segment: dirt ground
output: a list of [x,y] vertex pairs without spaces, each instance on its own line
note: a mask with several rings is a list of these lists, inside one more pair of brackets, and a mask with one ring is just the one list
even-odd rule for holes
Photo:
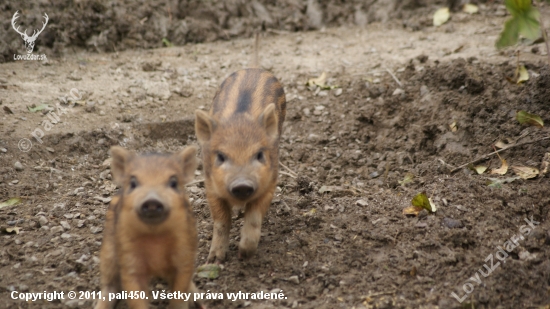
[[[246,262],[237,261],[237,247],[242,220],[235,215],[228,258],[217,280],[194,278],[199,290],[217,293],[284,291],[286,300],[205,301],[209,308],[541,308],[550,305],[550,176],[487,186],[489,178],[506,179],[515,176],[511,170],[505,176],[477,174],[466,168],[450,173],[452,169],[492,151],[498,141],[522,143],[550,136],[549,130],[519,125],[515,118],[517,110],[529,111],[550,123],[550,68],[545,64],[546,52],[542,44],[498,51],[493,47],[504,20],[502,6],[486,5],[478,16],[455,12],[450,22],[438,28],[430,26],[431,15],[402,15],[400,19],[381,22],[338,24],[310,31],[272,27],[262,33],[260,58],[261,66],[273,72],[284,85],[288,103],[281,145],[281,161],[299,175],[297,179],[281,174],[277,193],[264,224],[257,256]],[[251,63],[253,41],[244,34],[234,38],[167,48],[143,49],[128,46],[112,52],[62,44],[63,52],[44,48],[49,60],[2,63],[0,69],[0,202],[16,196],[24,196],[24,203],[0,209],[0,308],[92,308],[93,300],[75,300],[26,302],[10,299],[10,292],[99,291],[99,256],[105,212],[109,199],[116,193],[107,161],[110,146],[119,145],[141,152],[174,152],[196,142],[192,114],[196,108],[208,110],[217,88],[229,74]],[[197,266],[205,263],[212,236],[212,223],[201,183],[188,187],[197,220],[199,243]],[[549,139],[514,147],[499,154],[511,164],[539,167],[550,146]],[[414,196],[424,190],[439,207],[435,215],[422,211],[417,218],[402,215]],[[498,250],[526,224],[525,218],[539,222],[501,262]],[[531,76],[522,86],[508,81],[516,67],[516,50]],[[304,84],[326,71],[331,90],[311,89]],[[44,111],[30,112],[28,107],[48,104],[60,118],[51,120]],[[497,169],[501,162],[493,156],[479,163]],[[479,274],[490,266],[489,256],[494,257],[494,270],[486,277]],[[415,175],[411,184],[400,184],[407,174]],[[461,304],[452,294],[462,298],[471,285],[472,290]],[[19,234],[6,233],[6,228],[20,227]],[[151,288],[160,291],[167,287],[158,281]],[[154,301],[153,308],[164,308],[166,303]],[[24,53],[21,39],[16,51]],[[422,5],[427,12],[436,6]]]

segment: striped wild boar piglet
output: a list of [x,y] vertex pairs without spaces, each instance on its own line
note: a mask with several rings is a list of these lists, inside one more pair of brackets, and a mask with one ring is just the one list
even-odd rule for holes
[[221,263],[225,259],[229,244],[232,210],[235,206],[244,209],[244,219],[239,246],[239,258],[244,259],[253,255],[256,251],[259,242],[262,222],[271,203],[277,183],[278,171],[279,140],[286,111],[286,101],[283,88],[275,76],[268,71],[258,68],[250,68],[237,71],[229,76],[222,84],[214,98],[212,108],[208,113],[200,110],[196,110],[195,125],[196,135],[201,145],[207,198],[213,220],[213,237],[207,263]]

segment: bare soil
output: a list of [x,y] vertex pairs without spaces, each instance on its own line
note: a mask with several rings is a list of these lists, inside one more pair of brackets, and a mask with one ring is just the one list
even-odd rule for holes
[[[242,219],[235,220],[228,259],[217,280],[194,278],[199,290],[223,293],[283,290],[287,300],[205,301],[210,308],[538,308],[550,305],[550,211],[549,176],[488,186],[489,178],[507,179],[515,175],[478,175],[466,168],[450,174],[451,169],[492,151],[496,141],[524,142],[550,136],[549,129],[522,126],[515,120],[517,110],[526,110],[550,122],[550,73],[543,45],[525,46],[498,52],[493,45],[504,21],[497,6],[487,6],[478,16],[455,12],[451,21],[440,28],[430,27],[431,13],[384,23],[374,22],[359,26],[345,23],[319,30],[272,28],[261,35],[261,66],[272,71],[285,86],[288,109],[281,146],[281,161],[299,175],[296,179],[281,174],[278,191],[264,224],[258,254],[248,262],[237,261],[237,247]],[[236,39],[144,50],[131,45],[111,53],[65,45],[62,53],[49,52],[47,62],[19,61],[0,64],[0,202],[15,196],[24,196],[23,203],[0,210],[0,308],[91,308],[94,301],[28,302],[10,299],[10,291],[99,291],[99,252],[107,202],[116,192],[106,162],[110,145],[120,145],[136,151],[174,152],[196,142],[192,114],[196,108],[208,109],[218,86],[231,72],[250,65],[253,41],[245,36]],[[212,223],[201,182],[188,187],[197,219],[200,244],[197,265],[205,263],[212,235]],[[526,217],[540,222],[496,268],[478,284],[472,280],[492,253],[495,265],[498,248],[520,231]],[[550,152],[550,139],[500,152],[510,165],[540,167],[544,154]],[[422,211],[417,218],[402,215],[414,196],[424,190],[439,207],[435,215]],[[521,52],[521,61],[530,72],[530,80],[520,85],[508,81],[516,67],[516,49]],[[332,90],[309,89],[304,83],[326,71],[329,85],[340,86]],[[54,108],[60,120],[47,127],[45,111],[30,112],[28,108],[44,103]],[[461,304],[450,293],[462,297],[467,281],[474,289]],[[480,163],[498,169],[501,161],[493,157]],[[408,173],[415,175],[412,184],[399,184]],[[19,234],[5,233],[5,228],[20,227]],[[167,286],[156,281],[151,288],[161,291]],[[31,134],[43,131],[42,144]],[[167,303],[154,301],[153,308],[164,308]],[[4,4],[4,10],[15,11],[13,4]],[[14,47],[22,54],[22,40]],[[68,112],[59,115],[58,104]]]

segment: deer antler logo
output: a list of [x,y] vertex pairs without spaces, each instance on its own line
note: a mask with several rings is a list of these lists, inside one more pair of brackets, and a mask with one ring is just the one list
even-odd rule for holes
[[20,32],[19,29],[20,25],[16,27],[16,19],[20,17],[20,15],[18,15],[18,11],[17,10],[11,21],[13,29],[18,33],[20,34],[23,39],[25,43],[25,47],[27,51],[28,54],[32,53],[35,45],[35,41],[40,33],[44,30],[47,24],[49,19],[47,14],[46,13],[44,14],[45,22],[43,22],[43,26],[41,30],[37,31],[38,30],[34,30],[32,36],[28,36],[26,33],[26,29],[25,32]]

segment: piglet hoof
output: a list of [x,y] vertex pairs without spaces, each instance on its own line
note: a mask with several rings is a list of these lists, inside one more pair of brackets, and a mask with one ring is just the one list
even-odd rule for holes
[[225,261],[225,256],[221,258],[216,255],[217,254],[211,253],[210,253],[207,259],[207,263],[205,264],[219,264],[217,265],[223,264],[224,259]]
[[256,252],[256,248],[246,248],[239,247],[238,258],[240,260],[247,260],[251,258]]

